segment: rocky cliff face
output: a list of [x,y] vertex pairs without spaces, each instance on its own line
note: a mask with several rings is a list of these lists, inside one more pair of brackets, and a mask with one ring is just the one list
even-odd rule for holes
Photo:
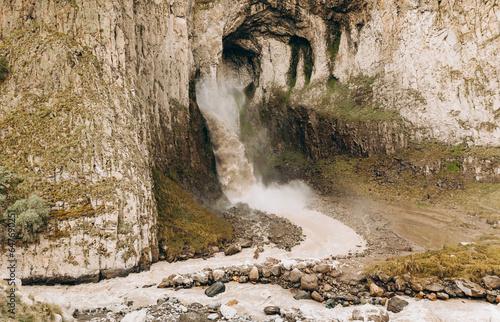
[[[388,153],[406,146],[407,138],[433,137],[452,144],[464,141],[471,145],[496,145],[500,136],[498,125],[500,102],[498,75],[500,66],[499,25],[500,13],[494,1],[454,1],[298,0],[276,1],[261,0],[213,1],[192,0],[146,1],[126,0],[84,1],[78,0],[48,1],[4,0],[0,5],[0,53],[7,58],[11,71],[8,79],[0,85],[0,163],[25,179],[19,188],[25,192],[38,190],[53,207],[54,219],[39,242],[18,248],[19,276],[32,281],[54,278],[92,280],[145,267],[158,256],[156,230],[156,207],[152,191],[151,167],[171,172],[196,194],[216,196],[221,192],[216,182],[214,160],[204,121],[193,101],[193,80],[197,77],[220,78],[240,84],[251,99],[249,109],[255,113],[278,90],[287,92],[298,122],[311,127],[307,131],[290,126],[296,134],[312,135],[319,144],[304,147],[313,158],[328,156],[339,149],[351,150],[362,155],[381,152]],[[405,120],[409,135],[403,138],[398,130],[401,123],[389,120],[366,127],[366,123],[327,121],[308,109],[327,89],[327,81],[347,84],[360,74],[373,78],[370,94],[379,111],[396,110]],[[331,141],[333,133],[343,138]]]

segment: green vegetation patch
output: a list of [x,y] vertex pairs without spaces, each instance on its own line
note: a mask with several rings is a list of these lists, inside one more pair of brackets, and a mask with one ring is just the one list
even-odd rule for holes
[[5,57],[1,57],[0,60],[0,84],[1,84],[7,79],[9,72],[9,68],[8,63]]
[[368,274],[373,276],[383,273],[392,276],[401,276],[409,272],[414,278],[428,278],[432,277],[453,279],[461,277],[468,278],[477,283],[486,275],[500,275],[500,243],[481,243],[464,246],[445,247],[441,250],[431,251],[423,253],[410,255],[400,259],[389,259],[387,263],[373,267],[369,270]]
[[233,238],[233,229],[229,223],[211,213],[173,181],[157,169],[153,169],[154,192],[158,210],[158,240],[160,251],[165,253],[166,257],[172,259],[177,258],[185,251],[192,252],[198,254],[205,252],[212,246],[219,246]]
[[6,322],[23,321],[54,321],[56,314],[62,315],[62,311],[58,305],[39,302],[36,302],[32,305],[28,305],[21,301],[20,297],[16,296],[16,304],[15,313],[13,314],[9,312],[9,308],[8,288],[0,289],[0,312],[1,320]]

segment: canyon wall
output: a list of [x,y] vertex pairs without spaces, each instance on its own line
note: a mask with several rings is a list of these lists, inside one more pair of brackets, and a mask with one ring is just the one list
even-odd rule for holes
[[[402,1],[290,0],[285,1],[247,0],[228,1],[176,0],[161,1],[117,0],[94,1],[72,0],[48,1],[3,0],[0,4],[0,54],[8,60],[10,75],[0,86],[0,164],[25,180],[18,186],[26,195],[35,190],[48,201],[53,211],[47,230],[36,242],[21,245],[16,249],[19,266],[18,276],[27,282],[56,281],[93,281],[145,268],[158,258],[156,227],[157,212],[152,187],[151,168],[156,167],[175,176],[195,195],[215,198],[221,193],[215,173],[215,163],[205,123],[194,101],[194,79],[206,77],[234,82],[244,89],[250,99],[249,109],[255,114],[278,91],[287,92],[291,109],[304,123],[314,125],[307,135],[317,135],[318,145],[304,147],[313,158],[328,157],[342,150],[353,150],[357,154],[389,153],[405,147],[408,139],[436,138],[450,144],[497,145],[500,134],[499,52],[500,13],[495,1],[409,0]],[[395,110],[404,120],[405,136],[399,130],[401,122],[341,123],[330,121],[320,124],[316,115],[306,110],[328,90],[327,81],[337,80],[348,85],[360,74],[372,78],[369,87],[379,110]],[[331,133],[343,136],[334,145]]]

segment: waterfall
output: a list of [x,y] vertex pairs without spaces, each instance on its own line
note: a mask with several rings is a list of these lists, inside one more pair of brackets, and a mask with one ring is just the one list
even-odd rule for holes
[[242,197],[249,188],[256,183],[253,168],[251,164],[245,156],[245,148],[239,137],[240,132],[239,119],[239,110],[245,101],[245,96],[241,90],[229,84],[218,84],[210,80],[206,79],[196,83],[196,94],[199,107],[207,122],[216,159],[216,168],[219,180],[223,189],[230,200]]

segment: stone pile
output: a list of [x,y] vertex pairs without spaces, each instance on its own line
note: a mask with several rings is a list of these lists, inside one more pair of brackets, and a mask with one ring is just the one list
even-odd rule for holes
[[334,260],[325,260],[321,261],[316,259],[303,260],[299,259],[279,261],[273,258],[269,258],[263,264],[234,266],[216,269],[208,269],[190,274],[171,275],[163,279],[157,288],[189,288],[195,286],[209,286],[206,291],[207,296],[211,297],[225,291],[224,283],[230,282],[249,283],[277,284],[286,289],[291,289],[295,299],[312,299],[319,302],[324,302],[326,306],[332,308],[338,305],[347,306],[361,304],[388,305],[388,309],[393,312],[398,312],[404,308],[404,300],[399,301],[396,295],[424,298],[431,300],[445,300],[456,297],[466,297],[485,300],[491,303],[500,303],[500,278],[496,276],[488,276],[483,278],[483,287],[466,279],[461,278],[454,281],[450,280],[414,279],[408,274],[401,277],[381,274],[374,276],[344,274],[338,267],[340,263]]

